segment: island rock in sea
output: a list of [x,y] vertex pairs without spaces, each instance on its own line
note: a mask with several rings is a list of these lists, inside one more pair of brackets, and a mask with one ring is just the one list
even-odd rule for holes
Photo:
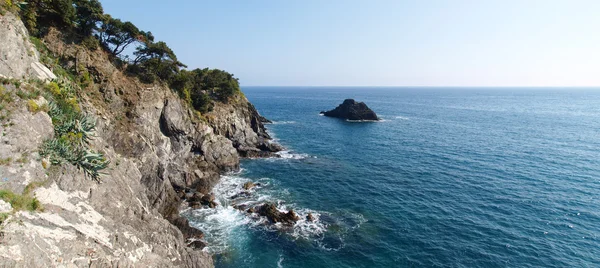
[[334,109],[330,111],[323,111],[320,113],[326,116],[334,117],[351,120],[365,120],[374,121],[379,120],[375,112],[370,109],[364,102],[357,102],[353,99],[345,99],[344,102]]

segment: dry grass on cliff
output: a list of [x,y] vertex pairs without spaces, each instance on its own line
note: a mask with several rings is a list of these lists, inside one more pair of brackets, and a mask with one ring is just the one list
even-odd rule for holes
[[9,190],[2,189],[0,192],[0,199],[10,203],[14,211],[19,211],[23,210],[32,211],[38,211],[42,209],[41,203],[34,197],[31,197],[29,193],[25,193],[22,195],[16,194]]

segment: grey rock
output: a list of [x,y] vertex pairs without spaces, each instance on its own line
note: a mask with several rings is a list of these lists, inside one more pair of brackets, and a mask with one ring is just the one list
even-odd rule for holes
[[379,120],[375,112],[368,108],[364,102],[357,102],[352,99],[347,99],[335,109],[320,113],[326,116],[334,117],[351,120],[361,120],[374,121]]
[[293,210],[290,210],[286,213],[280,212],[274,204],[270,203],[266,203],[261,206],[255,209],[259,215],[267,217],[268,220],[273,223],[282,223],[286,225],[292,225],[300,219]]
[[[244,97],[238,95],[238,100],[229,104],[219,103],[207,123],[196,117],[194,112],[170,89],[160,85],[147,85],[124,75],[105,53],[90,51],[78,45],[67,42],[60,32],[51,28],[43,40],[53,55],[59,55],[61,62],[69,66],[84,66],[92,79],[90,89],[82,92],[98,92],[80,97],[82,109],[98,118],[95,138],[91,142],[91,147],[102,152],[112,162],[100,184],[86,178],[80,170],[68,164],[46,169],[38,152],[39,146],[54,133],[51,118],[44,112],[32,113],[27,110],[25,101],[17,99],[11,107],[11,121],[16,123],[3,128],[0,138],[0,158],[28,156],[24,161],[14,161],[0,169],[1,187],[20,194],[29,183],[36,182],[42,185],[33,192],[45,208],[43,212],[18,212],[3,227],[4,236],[0,245],[0,267],[213,267],[211,255],[199,250],[201,243],[189,244],[202,238],[204,234],[179,215],[180,203],[187,198],[186,193],[198,192],[203,194],[197,203],[189,202],[193,206],[199,206],[201,201],[210,208],[217,205],[213,195],[208,195],[222,173],[239,168],[239,159],[245,148],[260,155],[267,155],[281,148],[271,144],[263,124],[265,120]],[[0,16],[0,74],[17,78],[52,77],[39,63],[22,23],[15,15]],[[198,198],[201,194],[192,194],[191,199]]]
[[0,200],[0,213],[7,213],[12,211],[12,207],[11,204],[6,202],[2,200]]
[[249,190],[255,187],[257,185],[252,182],[247,182],[243,184],[243,189],[248,190]]
[[217,103],[210,114],[214,116],[208,121],[217,134],[224,136],[231,140],[233,145],[242,157],[271,157],[275,155],[274,153],[283,150],[283,147],[271,142],[271,137],[267,132],[264,123],[269,121],[258,113],[254,106],[243,96],[235,96],[236,99],[227,104]]
[[4,15],[0,15],[0,75],[6,77],[19,79],[34,78],[42,80],[46,80],[55,79],[56,77],[49,69],[39,62],[39,54],[36,49],[29,41],[29,34],[19,18],[10,12],[6,12]]

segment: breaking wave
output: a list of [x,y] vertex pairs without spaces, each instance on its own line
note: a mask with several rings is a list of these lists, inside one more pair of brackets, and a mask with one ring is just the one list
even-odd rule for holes
[[[289,193],[287,189],[281,188],[269,178],[251,179],[243,177],[243,169],[242,171],[222,176],[220,181],[213,189],[218,206],[214,208],[187,209],[182,211],[182,215],[188,218],[192,226],[197,228],[205,233],[205,240],[208,245],[203,251],[216,254],[224,253],[231,249],[233,245],[241,243],[249,239],[249,231],[259,229],[263,231],[281,233],[290,240],[304,240],[312,242],[316,246],[327,251],[336,251],[343,248],[345,235],[365,221],[362,215],[349,214],[343,217],[327,212],[302,207],[285,200]],[[259,206],[267,202],[275,204],[278,210],[282,212],[294,210],[300,219],[292,226],[287,226],[280,223],[274,224],[269,223],[268,219],[257,214],[246,212],[247,208]],[[243,185],[248,182],[253,182],[256,186],[248,190],[243,189]],[[308,220],[309,213],[313,216],[313,220]],[[349,215],[351,220],[345,219]]]

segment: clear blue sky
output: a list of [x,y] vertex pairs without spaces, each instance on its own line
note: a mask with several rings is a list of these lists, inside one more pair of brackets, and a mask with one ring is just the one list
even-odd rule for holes
[[223,69],[235,74],[243,85],[404,86],[600,86],[600,0],[594,0],[389,0],[281,0],[265,1],[253,0],[209,1],[101,0],[106,13],[122,19],[131,21],[143,30],[152,31],[158,40],[165,41],[190,68],[207,67]]

